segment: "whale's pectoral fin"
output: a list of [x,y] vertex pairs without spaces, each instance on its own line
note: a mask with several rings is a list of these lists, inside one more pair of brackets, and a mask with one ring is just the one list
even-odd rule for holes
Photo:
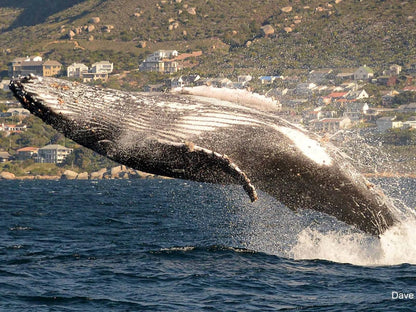
[[191,176],[186,178],[194,179],[191,177],[198,178],[202,175],[201,180],[208,182],[224,182],[229,179],[222,177],[223,174],[232,178],[236,182],[242,186],[252,201],[256,201],[258,197],[255,188],[246,174],[227,156],[196,145],[191,142],[187,142],[179,146],[183,151],[184,158],[187,158],[187,168],[184,168],[185,174],[190,174]]
[[242,185],[245,191],[253,202],[258,198],[256,190],[247,175],[227,156],[208,149],[203,148],[190,142],[184,143],[163,142],[157,141],[147,145],[152,154],[147,156],[147,163],[148,171],[172,177],[185,179],[202,182],[225,184],[237,184]]

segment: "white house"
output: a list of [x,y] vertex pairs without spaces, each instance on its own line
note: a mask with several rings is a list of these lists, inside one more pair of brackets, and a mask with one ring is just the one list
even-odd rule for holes
[[177,72],[179,68],[179,64],[173,59],[178,56],[178,51],[174,50],[158,50],[146,58],[139,66],[139,71],[152,71],[164,73],[173,73]]
[[157,51],[156,51],[146,58],[146,61],[151,62],[156,62],[160,61],[164,59],[171,59],[176,57],[179,55],[178,51],[174,50],[159,50]]
[[356,90],[358,91],[350,90],[346,96],[346,98],[349,100],[358,100],[365,99],[369,98],[369,97],[368,93],[364,90]]
[[81,63],[73,63],[73,64],[67,67],[67,77],[70,77],[81,78],[83,74],[88,72],[89,70],[88,66],[85,65]]
[[354,73],[354,80],[367,80],[373,77],[374,77],[374,71],[370,68],[365,65],[357,69]]
[[402,128],[403,124],[401,121],[395,121],[396,117],[382,117],[376,120],[377,128],[379,132],[384,132],[390,129],[398,128]]
[[56,144],[52,145],[48,145],[39,149],[38,152],[38,157],[35,158],[35,161],[39,163],[61,163],[65,160],[68,155],[72,153],[73,149],[64,147],[64,146],[59,145]]
[[108,61],[102,61],[100,62],[99,62],[92,64],[91,73],[111,73],[113,70],[113,63],[111,63]]

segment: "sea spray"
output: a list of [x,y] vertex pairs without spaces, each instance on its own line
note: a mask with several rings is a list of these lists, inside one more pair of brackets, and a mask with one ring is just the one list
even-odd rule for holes
[[360,233],[347,234],[334,231],[326,233],[307,228],[299,234],[297,242],[291,251],[294,259],[298,260],[313,259],[320,259],[343,263],[366,266],[375,266],[396,265],[404,263],[416,264],[416,246],[415,242],[416,232],[416,220],[408,220],[389,229],[379,238],[373,237]]

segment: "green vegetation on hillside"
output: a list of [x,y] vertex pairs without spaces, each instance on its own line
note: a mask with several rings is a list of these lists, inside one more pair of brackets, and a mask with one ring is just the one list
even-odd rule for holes
[[[40,54],[47,58],[56,59],[66,66],[76,61],[89,63],[106,58],[114,62],[117,70],[130,70],[136,67],[150,51],[162,48],[184,50],[202,49],[204,53],[200,66],[194,69],[207,75],[231,75],[242,72],[267,74],[282,73],[289,69],[333,67],[355,67],[365,64],[379,70],[392,63],[407,65],[416,57],[416,17],[411,13],[416,11],[416,2],[370,0],[364,1],[324,1],[320,0],[302,1],[274,0],[261,1],[247,0],[243,4],[230,0],[218,1],[212,0],[162,1],[140,0],[136,1],[116,0],[71,1],[71,5],[63,0],[43,1],[40,7],[37,1],[2,1],[1,14],[9,13],[12,17],[0,18],[0,27],[4,30],[0,35],[1,52],[0,70],[7,71],[7,63],[15,57],[30,54]],[[100,17],[91,32],[83,31],[68,41],[69,30],[92,24],[91,17]],[[262,36],[262,25],[271,25],[275,32],[267,36]],[[33,16],[25,24],[21,23],[29,13]],[[108,33],[104,28],[109,25],[113,27]],[[139,42],[146,42],[146,47],[141,48]]]

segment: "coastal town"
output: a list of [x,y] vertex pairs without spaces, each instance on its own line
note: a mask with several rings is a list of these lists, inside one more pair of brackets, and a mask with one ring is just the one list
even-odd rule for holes
[[[235,77],[204,77],[198,74],[181,74],[182,69],[191,67],[188,60],[202,55],[202,51],[187,53],[181,53],[175,50],[156,50],[138,63],[134,71],[160,73],[164,78],[157,83],[144,85],[140,91],[147,92],[165,92],[172,89],[205,85],[217,88],[244,89],[272,98],[276,106],[276,113],[291,121],[302,125],[311,131],[325,135],[352,128],[368,128],[380,133],[395,130],[410,130],[416,128],[416,65],[408,68],[395,64],[387,64],[382,72],[376,72],[370,67],[364,64],[357,68],[323,68],[310,70],[306,75],[273,76],[269,75],[254,77],[249,73]],[[108,60],[104,60],[90,64],[73,62],[66,66],[54,60],[44,60],[40,55],[14,58],[9,65],[9,77],[32,74],[40,76],[51,76],[96,84],[104,83],[114,76],[121,75],[114,70],[114,64]],[[37,163],[45,163],[62,164],[74,149],[57,144],[48,144],[43,146],[23,146],[0,150],[0,162],[15,162],[31,160]],[[26,121],[30,114],[14,100],[6,100],[2,102],[4,109],[0,114],[0,135],[5,138],[31,130]],[[0,84],[3,93],[8,92],[9,79],[4,79]],[[89,174],[87,178],[101,176]],[[138,175],[130,171],[129,175]],[[115,176],[113,173],[106,176]]]

